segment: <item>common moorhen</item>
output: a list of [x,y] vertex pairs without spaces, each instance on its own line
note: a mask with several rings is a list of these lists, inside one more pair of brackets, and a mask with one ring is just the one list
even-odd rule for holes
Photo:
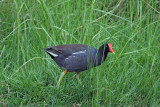
[[56,63],[59,67],[65,70],[61,75],[58,82],[58,88],[59,86],[61,81],[64,75],[68,72],[76,72],[76,76],[78,80],[78,81],[81,85],[81,83],[79,79],[79,72],[86,70],[91,67],[93,67],[101,65],[102,62],[104,62],[107,56],[108,52],[114,53],[114,51],[112,49],[112,45],[107,43],[100,46],[100,48],[98,50],[92,47],[86,45],[78,44],[65,45],[53,46],[48,46],[48,48],[46,49],[42,49],[46,52],[47,52]]

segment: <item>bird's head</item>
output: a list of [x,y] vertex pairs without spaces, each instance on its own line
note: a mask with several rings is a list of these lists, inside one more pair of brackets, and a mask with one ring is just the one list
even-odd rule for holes
[[99,50],[103,50],[103,51],[105,54],[109,52],[113,53],[114,54],[115,54],[112,48],[112,44],[108,43],[110,44],[107,43],[105,44],[103,44],[99,49]]

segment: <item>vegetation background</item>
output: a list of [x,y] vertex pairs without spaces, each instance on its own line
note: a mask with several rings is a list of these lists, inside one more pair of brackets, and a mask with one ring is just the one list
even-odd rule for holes
[[[62,106],[73,107],[80,106],[82,107],[87,106],[91,107],[120,106],[160,106],[160,0],[1,0],[0,3],[0,106],[53,106],[57,107]],[[57,82],[62,70],[60,70],[50,57],[40,48],[64,44],[85,44],[97,48],[104,43],[112,43],[116,55],[109,54],[106,61],[100,66],[80,73],[80,78],[83,85],[78,84],[74,73],[67,73],[63,79],[59,90],[57,87]]]

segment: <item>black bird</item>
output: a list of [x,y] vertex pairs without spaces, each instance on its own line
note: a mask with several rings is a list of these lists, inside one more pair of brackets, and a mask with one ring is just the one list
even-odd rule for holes
[[79,79],[79,72],[89,69],[91,67],[93,67],[101,65],[102,62],[104,62],[107,56],[108,52],[114,53],[114,51],[112,49],[112,45],[107,43],[100,46],[100,48],[98,50],[92,47],[86,45],[78,44],[65,45],[53,46],[48,46],[48,48],[46,49],[42,49],[46,52],[47,52],[60,68],[64,69],[66,71],[62,72],[62,73],[59,79],[58,86],[59,87],[61,81],[64,75],[68,72],[75,72],[77,73],[76,76],[78,80],[78,81],[81,85],[81,81]]

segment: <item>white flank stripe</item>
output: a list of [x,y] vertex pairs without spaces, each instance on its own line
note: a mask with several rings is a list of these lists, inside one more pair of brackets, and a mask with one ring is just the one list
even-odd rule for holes
[[51,52],[47,51],[48,53],[55,57],[59,56],[58,55]]
[[67,60],[71,58],[71,57],[74,58],[77,56],[70,56],[67,58],[64,59]]
[[73,58],[77,56],[70,56],[68,58],[74,57]]
[[84,51],[79,51],[72,54],[78,54],[87,52],[86,51],[85,49]]

